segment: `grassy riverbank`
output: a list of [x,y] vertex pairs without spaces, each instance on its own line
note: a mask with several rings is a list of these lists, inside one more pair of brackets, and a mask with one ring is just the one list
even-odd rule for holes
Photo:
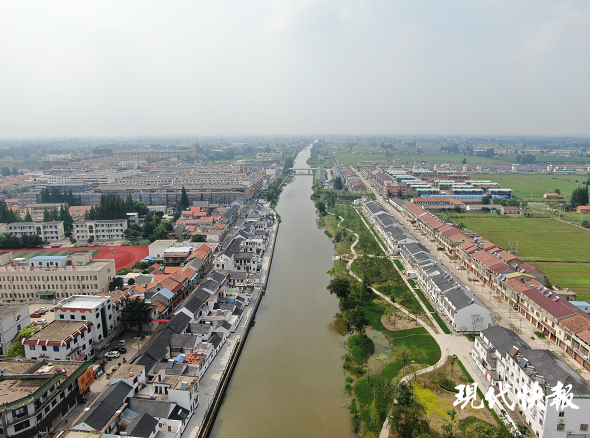
[[[391,394],[381,388],[391,385],[394,380],[414,371],[437,363],[441,356],[440,348],[432,336],[413,319],[409,318],[383,299],[372,293],[366,294],[362,286],[347,270],[348,259],[337,259],[330,273],[336,278],[345,278],[351,283],[350,295],[340,303],[343,314],[350,327],[353,311],[361,311],[366,321],[366,327],[376,330],[385,336],[392,348],[392,355],[369,359],[374,347],[372,342],[358,342],[364,334],[356,333],[347,340],[349,351],[344,360],[344,367],[354,372],[358,378],[353,382],[347,380],[346,388],[352,396],[351,409],[353,428],[363,436],[380,432],[392,402]],[[354,250],[361,255],[350,265],[353,273],[415,315],[423,313],[422,308],[390,261],[385,256],[372,232],[367,228],[352,205],[336,204],[326,209],[328,213],[320,219],[334,243],[336,255],[352,254],[351,246],[356,240],[355,232],[360,238]]]

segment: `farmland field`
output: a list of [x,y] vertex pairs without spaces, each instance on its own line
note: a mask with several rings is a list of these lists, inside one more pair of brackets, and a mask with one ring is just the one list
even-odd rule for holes
[[469,164],[507,164],[506,161],[473,156],[466,156],[459,154],[395,154],[389,157],[381,154],[364,154],[341,153],[333,152],[334,159],[352,165],[356,165],[360,161],[393,161],[395,158],[401,160],[402,162],[411,163],[415,161],[424,161],[437,164],[448,163],[459,164],[465,158]]
[[568,199],[574,189],[581,186],[588,178],[584,175],[577,175],[573,174],[567,175],[537,174],[517,174],[497,175],[485,175],[480,179],[487,179],[499,183],[501,187],[510,188],[521,198],[530,201],[532,196],[532,200],[540,201],[547,201],[543,199],[543,193],[552,192],[556,189],[561,190],[561,195]]
[[502,216],[491,215],[486,217],[462,214],[451,218],[454,222],[458,223],[462,222],[468,229],[472,229],[491,241],[499,245],[505,249],[515,251],[518,242],[517,255],[546,273],[551,283],[561,288],[569,288],[577,293],[579,299],[586,300],[590,299],[590,278],[588,274],[590,270],[590,231],[548,217],[533,218]]

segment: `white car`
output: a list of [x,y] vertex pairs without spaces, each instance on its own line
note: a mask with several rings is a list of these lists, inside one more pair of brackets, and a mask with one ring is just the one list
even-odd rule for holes
[[47,320],[45,319],[37,319],[39,320],[35,321],[35,324],[46,324],[47,322]]
[[112,350],[114,351],[110,351],[105,354],[105,357],[110,358],[117,358],[121,355],[120,354],[118,351]]

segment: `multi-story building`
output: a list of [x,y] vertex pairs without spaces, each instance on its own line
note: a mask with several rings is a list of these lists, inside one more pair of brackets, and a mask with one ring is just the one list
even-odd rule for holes
[[25,355],[29,359],[41,359],[46,358],[53,361],[69,360],[74,361],[80,361],[92,358],[92,349],[93,335],[96,330],[93,326],[92,322],[75,322],[53,321],[42,329],[28,338],[23,342]]
[[19,238],[23,235],[39,235],[44,240],[51,242],[55,242],[64,239],[64,227],[62,221],[55,221],[51,222],[20,222],[5,224],[0,224],[0,232],[4,233],[8,233]]
[[11,343],[16,337],[22,328],[27,327],[30,323],[30,319],[28,305],[21,305],[17,306],[11,305],[2,305],[0,308],[0,355],[6,355],[7,350]]
[[92,253],[88,251],[75,251],[66,256],[49,256],[39,255],[28,260],[25,266],[12,266],[12,253],[8,252],[0,253],[0,297],[9,300],[23,300],[37,298],[47,299],[64,298],[73,295],[91,295],[97,293],[105,293],[109,291],[109,283],[116,275],[115,261],[111,259],[99,260],[92,260]]
[[73,295],[58,302],[55,307],[55,321],[72,322],[88,322],[92,323],[92,347],[96,350],[101,349],[105,344],[119,335],[122,326],[121,322],[122,310],[125,301],[129,295],[123,292],[113,292],[111,293],[92,296],[84,295]]
[[99,220],[74,222],[73,227],[73,237],[80,241],[86,241],[90,238],[97,241],[114,240],[121,240],[125,239],[124,232],[128,227],[128,223],[127,219],[117,219],[113,220]]
[[80,395],[86,388],[79,387],[79,378],[92,370],[88,370],[90,363],[68,361],[56,363],[23,359],[5,359],[0,362],[0,372],[4,378],[0,381],[0,435],[13,438],[27,438],[35,436],[47,436],[77,404]]

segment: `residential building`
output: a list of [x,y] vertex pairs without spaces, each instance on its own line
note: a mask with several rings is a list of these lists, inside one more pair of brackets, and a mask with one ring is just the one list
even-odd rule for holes
[[27,438],[35,436],[48,436],[54,429],[77,404],[80,395],[86,388],[79,387],[79,378],[87,373],[90,363],[69,361],[54,363],[47,361],[37,361],[25,359],[2,359],[0,363],[0,373],[3,377],[0,381],[0,414],[1,420],[0,435],[13,438]]
[[0,305],[0,355],[2,356],[6,355],[8,349],[12,342],[16,337],[22,328],[26,327],[30,324],[29,305]]
[[128,298],[129,294],[125,292],[111,292],[111,293],[99,295],[73,295],[58,302],[55,306],[55,321],[70,322],[91,322],[93,328],[91,338],[92,346],[94,350],[99,350],[110,341],[120,334],[122,327],[122,310],[125,302]]
[[74,222],[73,227],[73,237],[80,242],[84,242],[91,238],[96,241],[125,240],[124,233],[128,226],[127,219],[117,219],[115,220],[99,220]]
[[8,233],[16,237],[20,237],[23,235],[39,235],[41,239],[50,242],[56,242],[65,238],[63,221],[54,221],[52,222],[18,222],[7,224],[0,224],[0,233]]
[[92,358],[92,352],[93,332],[95,329],[91,322],[74,322],[53,321],[42,329],[28,338],[23,343],[25,352],[25,356],[29,359],[36,359],[45,358],[52,361],[70,360],[74,361],[87,360]]

